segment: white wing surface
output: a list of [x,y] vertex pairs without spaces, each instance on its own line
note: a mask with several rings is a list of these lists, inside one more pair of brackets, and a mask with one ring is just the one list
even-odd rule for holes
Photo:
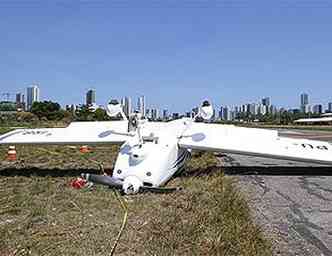
[[112,121],[110,122],[74,122],[65,128],[50,128],[28,129],[18,129],[0,136],[0,145],[3,144],[83,144],[106,143],[121,143],[127,140],[127,136],[126,135],[128,127],[128,121]]
[[277,131],[262,129],[237,127],[232,125],[209,124],[201,123],[193,123],[191,127],[186,131],[179,141],[180,147],[211,151],[219,151],[227,153],[233,153],[247,155],[267,157],[281,159],[285,159],[309,162],[315,162],[325,164],[332,165],[332,144],[328,142],[304,139],[297,139],[282,137],[279,136]]

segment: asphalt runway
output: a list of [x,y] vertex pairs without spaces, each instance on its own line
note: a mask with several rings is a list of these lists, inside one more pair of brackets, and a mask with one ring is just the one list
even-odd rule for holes
[[[235,177],[238,182],[239,188],[248,196],[253,215],[257,223],[261,225],[266,234],[272,238],[274,255],[319,255],[332,256],[332,166],[325,166],[321,165],[296,162],[285,160],[278,160],[254,157],[249,157],[230,154],[225,155],[219,155],[220,163],[224,166],[226,174]],[[332,142],[332,132],[280,130],[279,135],[288,137],[316,139]]]

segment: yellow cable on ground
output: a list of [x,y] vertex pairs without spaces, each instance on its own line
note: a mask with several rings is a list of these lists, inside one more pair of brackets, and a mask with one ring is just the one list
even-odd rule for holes
[[[119,203],[124,212],[123,220],[121,226],[121,227],[116,239],[109,255],[112,256],[114,255],[115,251],[120,239],[123,232],[126,226],[128,217],[128,209],[124,199],[123,200],[120,194],[119,196],[119,192],[117,190],[113,189],[113,194],[114,192],[115,197]],[[89,161],[99,165],[101,172],[104,173],[104,168],[102,163],[96,160],[89,159],[84,156],[81,157],[87,161]]]
[[[113,190],[115,197],[120,204],[121,208],[123,209],[124,213],[122,224],[119,232],[113,246],[109,255],[112,256],[113,256],[120,239],[123,232],[126,226],[128,217],[128,209],[124,199],[122,199],[117,190],[113,189]],[[92,162],[98,164],[100,168],[102,173],[104,173],[104,168],[102,163],[96,160],[89,159],[83,156],[81,156],[81,158],[87,161]],[[49,150],[43,149],[38,149],[41,151],[47,152],[47,153],[55,155],[61,155],[61,154],[57,152],[53,152]]]
[[123,198],[122,200],[120,195],[118,191],[114,189],[113,190],[114,194],[116,199],[117,199],[120,204],[121,208],[124,210],[124,214],[122,224],[120,230],[116,239],[109,255],[112,256],[114,255],[115,250],[117,246],[123,231],[124,230],[127,223],[128,215],[128,209],[126,204]]

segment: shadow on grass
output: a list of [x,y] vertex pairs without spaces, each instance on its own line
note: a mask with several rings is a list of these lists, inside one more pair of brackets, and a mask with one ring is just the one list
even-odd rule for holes
[[220,173],[224,171],[224,167],[210,166],[205,168],[200,168],[185,170],[174,176],[175,177],[186,178],[193,177],[197,177],[210,176],[214,174],[219,172]]
[[[97,168],[88,168],[90,169],[84,168],[66,169],[52,168],[49,169],[33,167],[31,168],[24,168],[20,169],[14,168],[7,168],[0,170],[0,177],[3,176],[10,177],[19,176],[28,177],[32,176],[43,177],[76,177],[81,175],[81,173],[87,173],[100,174],[101,170]],[[112,171],[110,170],[105,169],[106,174]]]
[[289,166],[270,166],[266,167],[258,166],[231,166],[227,167],[223,167],[224,173],[227,175],[259,175],[282,176],[332,176],[332,166],[320,167],[311,167]]
[[185,171],[177,175],[176,177],[186,178],[189,177],[197,177],[210,176],[217,173],[222,172],[226,175],[232,176],[257,175],[282,176],[332,176],[332,167],[314,167],[280,166],[270,166],[266,167],[258,166],[232,166],[222,167],[212,166],[205,168],[199,168],[188,171]]
[[[259,166],[209,166],[205,168],[188,169],[180,172],[173,177],[186,178],[210,176],[222,172],[226,175],[234,176],[249,175],[258,175],[281,176],[332,176],[332,167],[317,167],[283,166],[269,166],[265,167]],[[32,167],[30,168],[5,168],[0,171],[0,176],[9,177],[19,176],[26,177],[34,176],[41,177],[75,177],[79,176],[83,173],[101,174],[101,170],[98,168],[74,168],[70,169],[50,168],[44,168]],[[105,173],[112,174],[113,169],[105,169]]]

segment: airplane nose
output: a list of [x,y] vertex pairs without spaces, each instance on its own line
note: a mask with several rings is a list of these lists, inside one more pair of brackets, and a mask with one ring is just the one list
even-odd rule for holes
[[142,181],[140,180],[135,176],[129,176],[124,179],[123,185],[122,187],[125,194],[135,194],[139,192],[140,187],[144,186],[143,185]]

